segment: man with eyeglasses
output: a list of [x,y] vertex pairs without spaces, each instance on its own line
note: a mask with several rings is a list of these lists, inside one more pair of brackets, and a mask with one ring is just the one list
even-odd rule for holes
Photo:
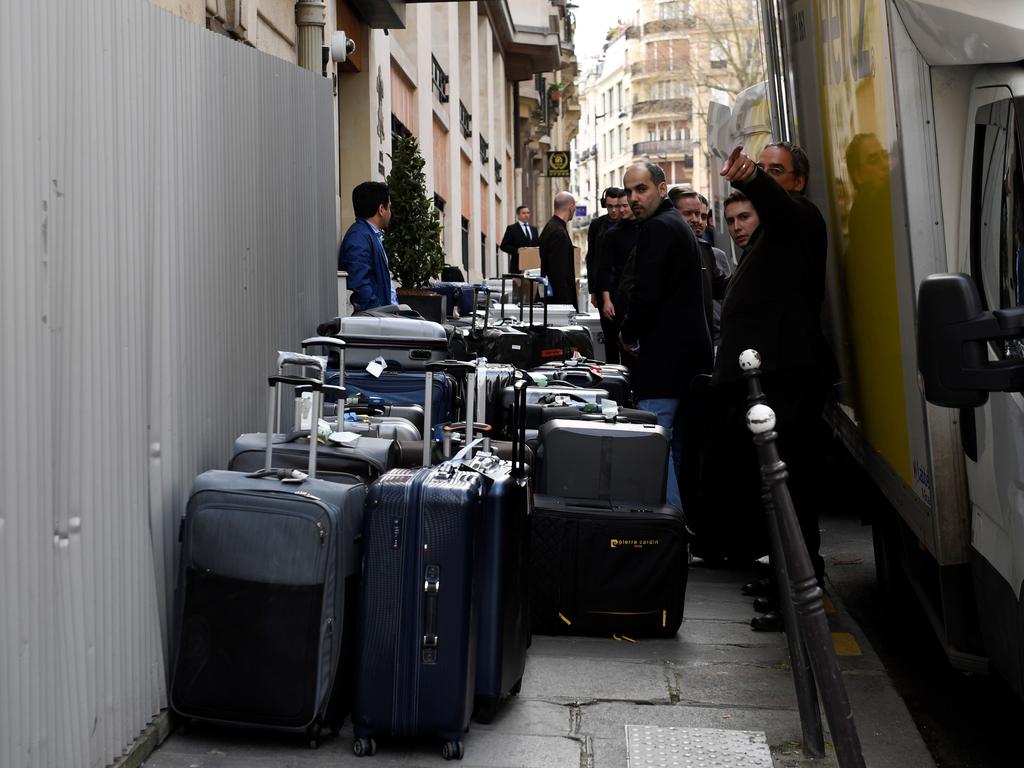
[[675,205],[697,238],[703,278],[705,312],[713,343],[717,347],[720,340],[720,332],[721,300],[724,294],[732,270],[729,260],[725,253],[702,239],[708,217],[708,205],[699,193],[692,191],[684,191],[676,196]]
[[[720,344],[711,383],[721,397],[719,430],[728,443],[735,471],[737,458],[743,475],[733,472],[728,491],[744,485],[740,504],[723,506],[722,510],[743,516],[732,520],[728,530],[745,532],[739,538],[734,532],[732,542],[740,558],[756,557],[768,551],[768,542],[760,500],[760,477],[755,453],[744,423],[747,386],[737,362],[741,351],[755,348],[762,357],[761,380],[769,405],[776,412],[780,453],[789,470],[788,483],[804,539],[820,584],[825,564],[819,554],[820,540],[817,510],[824,449],[822,411],[829,388],[837,373],[836,364],[822,332],[821,311],[825,290],[827,239],[825,221],[814,204],[803,195],[809,176],[809,161],[803,149],[786,141],[766,145],[756,163],[737,146],[724,164],[720,174],[746,195],[758,215],[760,224],[748,239],[746,252],[733,275],[723,300]],[[773,584],[761,582],[746,584],[744,592],[770,599],[755,602],[755,609],[765,613],[750,622],[755,630],[777,630],[783,628]]]

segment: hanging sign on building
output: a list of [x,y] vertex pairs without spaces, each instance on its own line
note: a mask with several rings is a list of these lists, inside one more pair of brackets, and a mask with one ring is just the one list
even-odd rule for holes
[[568,151],[557,150],[547,152],[548,166],[548,176],[566,178],[570,176],[570,156]]

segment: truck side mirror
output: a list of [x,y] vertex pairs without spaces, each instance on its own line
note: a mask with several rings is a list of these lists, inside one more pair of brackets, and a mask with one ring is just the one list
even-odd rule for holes
[[1024,389],[1024,359],[1015,358],[993,361],[988,360],[988,341],[1024,337],[1024,309],[983,311],[975,282],[966,274],[932,274],[921,283],[918,298],[918,363],[926,399],[933,404],[948,407],[975,407],[986,403],[989,391],[1019,391]]

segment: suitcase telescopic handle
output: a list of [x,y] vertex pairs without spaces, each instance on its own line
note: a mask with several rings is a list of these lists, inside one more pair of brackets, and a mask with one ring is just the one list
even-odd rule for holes
[[514,403],[512,448],[513,464],[513,475],[518,479],[523,479],[526,475],[525,447],[526,443],[526,417],[527,413],[526,400],[526,392],[528,384],[524,376],[519,376],[523,372],[516,370],[516,380],[513,385]]
[[312,394],[311,427],[310,431],[309,444],[308,476],[315,479],[316,473],[316,467],[317,425],[319,421],[322,405],[322,390],[324,383],[320,380],[311,377],[279,375],[268,377],[270,389],[266,429],[267,437],[265,452],[265,470],[270,470],[272,466],[272,450],[278,404],[278,394],[282,385],[290,385],[296,387],[308,387]]

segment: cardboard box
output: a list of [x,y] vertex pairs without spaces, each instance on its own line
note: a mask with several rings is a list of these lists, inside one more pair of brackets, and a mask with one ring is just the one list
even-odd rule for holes
[[541,265],[540,258],[539,247],[521,247],[518,252],[519,256],[519,266],[521,272],[529,269],[539,269]]

